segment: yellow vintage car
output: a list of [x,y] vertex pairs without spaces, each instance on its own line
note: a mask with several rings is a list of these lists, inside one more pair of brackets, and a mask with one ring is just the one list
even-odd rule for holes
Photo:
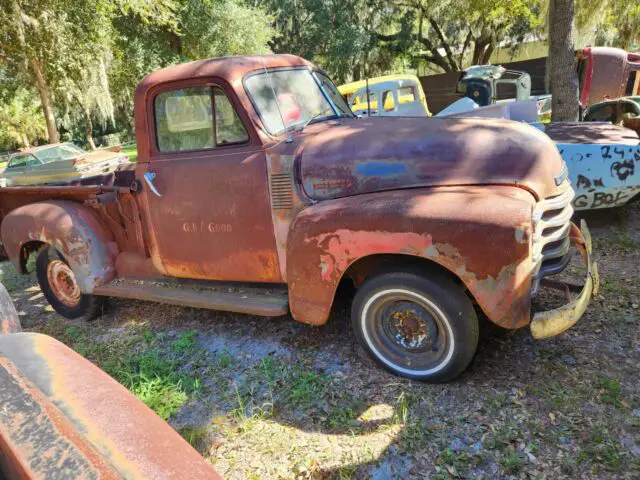
[[114,171],[119,165],[128,163],[129,158],[118,150],[99,150],[92,152],[88,152],[71,143],[59,143],[30,148],[9,156],[6,169],[0,175],[0,186],[49,185],[61,184]]
[[[417,76],[407,74],[382,76],[350,83],[338,87],[339,92],[345,99],[354,113],[360,115],[383,116],[431,116],[428,107],[425,95]],[[378,105],[383,105],[382,109],[378,109]],[[367,92],[369,99],[367,103]]]

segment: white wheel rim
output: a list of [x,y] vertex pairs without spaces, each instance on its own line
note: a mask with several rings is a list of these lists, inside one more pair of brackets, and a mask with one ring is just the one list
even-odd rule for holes
[[[360,317],[361,328],[365,341],[378,360],[396,371],[406,374],[424,376],[435,374],[445,368],[452,358],[455,348],[455,339],[452,327],[447,317],[441,309],[433,302],[424,296],[416,292],[409,290],[396,288],[383,290],[371,296],[365,304]],[[382,354],[371,340],[367,327],[367,316],[370,309],[374,302],[382,296],[390,294],[401,294],[414,298],[427,305],[437,313],[445,327],[450,340],[447,346],[447,350],[445,355],[441,362],[437,365],[428,369],[421,370],[411,369],[397,365],[389,360]]]

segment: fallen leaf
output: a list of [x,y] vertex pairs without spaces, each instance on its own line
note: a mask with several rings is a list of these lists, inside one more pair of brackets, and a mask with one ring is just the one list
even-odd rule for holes
[[620,403],[622,406],[628,409],[632,408],[631,407],[629,403],[624,400],[621,400]]
[[556,416],[553,412],[549,412],[549,414],[548,415],[552,424],[555,425],[557,424]]

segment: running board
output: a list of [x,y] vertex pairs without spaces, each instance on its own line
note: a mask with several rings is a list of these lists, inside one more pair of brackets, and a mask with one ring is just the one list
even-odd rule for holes
[[93,290],[94,295],[125,298],[192,307],[272,317],[288,314],[288,298],[286,289],[277,287],[243,287],[236,284],[229,284],[216,283],[210,287],[196,286],[188,283],[181,285],[177,282],[160,283],[156,282],[132,281],[118,279],[108,284],[97,287]]

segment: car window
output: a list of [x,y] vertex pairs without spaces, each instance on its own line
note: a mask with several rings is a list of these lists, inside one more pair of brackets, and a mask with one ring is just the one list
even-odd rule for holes
[[154,103],[157,142],[158,148],[161,152],[176,152],[209,149],[214,147],[214,138],[213,117],[211,95],[211,87],[206,86],[181,89],[161,93],[156,96]]
[[640,71],[631,71],[629,74],[625,90],[625,96],[631,96],[640,94]]
[[351,116],[352,114],[348,104],[340,93],[335,85],[327,76],[320,72],[316,72],[317,77],[322,87],[325,92],[330,98],[333,103],[343,115]]
[[215,126],[216,128],[216,146],[238,143],[243,143],[249,140],[248,134],[245,128],[228,98],[221,89],[215,87],[214,92]]
[[416,100],[415,87],[411,86],[406,86],[398,88],[398,95],[400,103],[411,103]]
[[55,161],[61,160],[61,152],[60,147],[56,146],[57,147],[52,147],[39,150],[34,154],[44,163],[47,163]]
[[384,111],[393,111],[395,107],[395,102],[393,92],[389,90],[387,90],[383,92],[382,99],[382,103]]
[[15,169],[29,167],[41,163],[31,154],[24,154],[22,155],[17,155],[11,158],[8,165],[7,169]]
[[245,87],[268,132],[274,135],[279,135],[289,129],[305,125],[309,122],[335,117],[336,113],[327,100],[322,90],[309,69],[301,68],[288,70],[274,70],[251,74],[245,78]]

